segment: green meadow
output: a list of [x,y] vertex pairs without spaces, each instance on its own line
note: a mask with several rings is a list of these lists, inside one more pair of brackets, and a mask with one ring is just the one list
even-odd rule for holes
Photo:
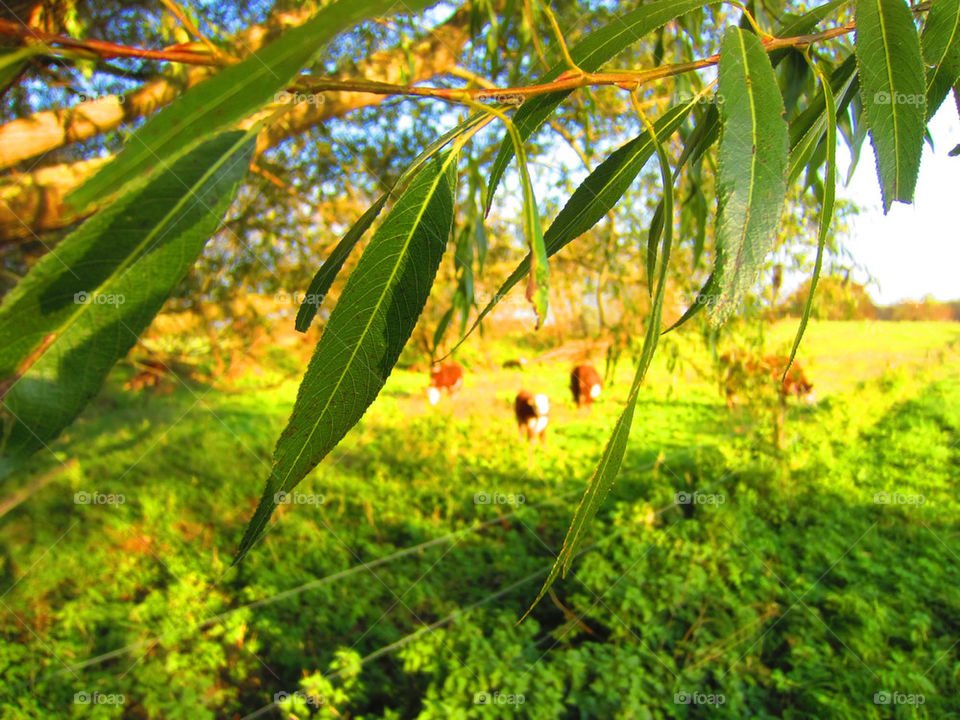
[[[237,569],[231,560],[269,474],[273,446],[289,415],[299,380],[232,393],[186,382],[167,395],[126,391],[121,367],[75,425],[0,492],[0,718],[493,718],[960,718],[960,325],[948,323],[814,322],[798,356],[817,393],[816,405],[788,404],[781,448],[771,443],[771,415],[762,405],[728,409],[710,374],[713,360],[694,338],[668,336],[641,393],[624,465],[570,573],[518,624],[540,588],[629,389],[633,362],[622,356],[597,405],[577,410],[567,390],[569,370],[590,348],[534,348],[502,339],[469,343],[458,357],[467,370],[463,391],[432,408],[426,403],[424,370],[398,368],[362,421],[278,509],[264,538]],[[552,405],[546,443],[529,445],[519,439],[511,402],[521,387],[548,394]],[[787,348],[796,325],[788,321],[767,329],[769,348]],[[504,361],[522,355],[531,361],[521,370],[501,369]]]

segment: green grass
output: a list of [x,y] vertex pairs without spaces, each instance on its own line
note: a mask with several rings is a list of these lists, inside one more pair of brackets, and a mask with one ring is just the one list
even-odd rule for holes
[[[691,369],[710,365],[690,339],[677,339],[688,362],[673,376],[658,359],[641,396],[623,469],[570,576],[519,627],[514,624],[535,595],[628,391],[631,369],[625,361],[590,412],[572,407],[567,388],[568,357],[530,365],[523,372],[499,370],[501,360],[523,353],[503,341],[479,343],[458,403],[425,404],[425,374],[398,370],[360,424],[297,490],[308,504],[280,506],[264,540],[237,571],[228,565],[263,488],[274,442],[291,408],[297,384],[237,395],[184,386],[168,396],[132,395],[113,381],[78,422],[25,474],[6,483],[0,499],[34,483],[35,491],[0,518],[1,717],[241,718],[269,704],[277,692],[303,692],[283,705],[294,717],[351,713],[351,717],[768,717],[809,718],[960,717],[960,618],[957,479],[960,466],[960,382],[955,324],[818,323],[811,326],[800,357],[821,398],[816,408],[791,407],[783,451],[771,447],[764,412],[728,411],[713,386]],[[510,403],[520,387],[549,393],[553,404],[547,445],[530,448],[519,442]],[[923,705],[875,704],[874,693],[923,694]],[[76,504],[77,492],[124,495],[121,505]],[[475,504],[476,493],[524,496],[522,506]],[[716,504],[674,505],[675,493],[696,491]],[[795,325],[784,323],[769,331],[772,345],[789,343]],[[359,566],[435,539],[434,544],[372,567]],[[475,704],[477,693],[495,693],[510,704]],[[709,706],[682,703],[685,693],[725,702]],[[876,503],[876,493],[918,501],[923,504]],[[79,692],[114,703],[78,703]],[[454,615],[431,632],[412,633]],[[358,666],[358,659],[396,645]]]

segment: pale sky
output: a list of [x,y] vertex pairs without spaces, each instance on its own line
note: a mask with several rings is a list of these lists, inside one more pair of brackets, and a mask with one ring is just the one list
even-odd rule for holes
[[[850,219],[851,235],[845,242],[855,261],[866,267],[877,282],[868,288],[875,302],[889,304],[905,299],[919,299],[928,294],[940,300],[960,300],[960,157],[949,157],[948,152],[960,142],[960,122],[952,94],[948,96],[929,126],[935,150],[925,143],[914,202],[911,206],[895,202],[887,216],[883,215],[874,154],[868,139],[864,144],[859,163],[849,186],[839,185],[837,195],[851,200],[861,207],[862,213]],[[841,139],[838,148],[844,180],[848,161],[845,145]]]

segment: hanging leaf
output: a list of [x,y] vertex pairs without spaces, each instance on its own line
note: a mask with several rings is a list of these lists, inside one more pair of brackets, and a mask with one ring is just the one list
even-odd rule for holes
[[715,273],[711,273],[692,304],[678,320],[663,333],[665,334],[678,328],[684,324],[697,314],[702,308],[709,304],[716,291],[718,286]]
[[784,370],[782,381],[785,380],[795,357],[810,317],[816,287],[820,276],[825,246],[834,211],[836,183],[836,157],[837,131],[836,124],[832,121],[836,116],[835,100],[829,83],[820,71],[815,69],[820,78],[826,102],[828,121],[826,125],[826,179],[824,185],[824,196],[820,216],[817,253],[809,291],[800,322],[788,362]]
[[298,312],[295,324],[296,329],[301,332],[306,332],[313,320],[331,286],[353,249],[381,212],[389,197],[401,193],[420,169],[447,144],[489,122],[491,118],[486,113],[477,113],[431,142],[411,163],[397,181],[392,191],[384,195],[373,204],[349,230],[324,262],[314,277]]
[[122,151],[109,163],[67,197],[66,202],[77,211],[144,182],[155,172],[164,168],[211,134],[248,117],[275,98],[276,94],[289,86],[297,74],[336,34],[368,18],[400,11],[414,11],[426,5],[425,0],[412,0],[401,5],[389,0],[341,0],[322,8],[310,21],[287,31],[279,38],[239,63],[224,68],[207,80],[187,90],[175,101],[151,117],[127,140]]
[[315,275],[300,306],[295,323],[295,330],[306,333],[335,279],[353,249],[380,213],[389,196],[385,193],[368,209],[348,231],[323,263]]
[[718,154],[718,190],[717,249],[716,268],[718,295],[712,307],[712,319],[717,325],[736,309],[754,282],[764,259],[773,246],[785,197],[788,150],[787,125],[783,117],[783,103],[770,62],[760,40],[752,34],[731,26],[725,33],[720,52],[718,91],[724,99],[721,109],[723,128]]
[[923,60],[928,64],[926,82],[927,86],[926,115],[927,123],[933,117],[952,87],[960,76],[960,0],[936,0],[928,15],[922,38],[922,46]]
[[[545,248],[548,258],[598,223],[624,194],[655,150],[648,135],[643,133],[613,152],[581,183],[544,234]],[[454,351],[471,335],[502,298],[529,272],[530,258],[529,253],[502,285],[494,296],[482,310],[466,335],[457,342]],[[693,103],[671,108],[655,123],[658,138],[663,142],[677,130],[691,110]]]
[[8,413],[0,460],[0,478],[57,436],[98,392],[114,362],[125,356],[191,266],[221,221],[247,171],[255,138],[250,134],[234,132],[213,137],[162,173],[141,190],[127,195],[91,218],[43,257],[8,295],[0,309],[0,379],[7,388],[2,404]]
[[358,262],[332,312],[303,379],[291,417],[275,448],[273,467],[259,505],[243,536],[234,564],[238,563],[260,538],[278,500],[278,493],[288,493],[321,461],[359,419],[380,392],[421,314],[436,273],[452,227],[457,151],[452,149],[428,163],[416,176],[376,232]]
[[[702,7],[704,3],[693,0],[655,0],[619,17],[615,17],[570,49],[570,55],[579,68],[587,72],[594,72],[624,49],[671,20],[692,10]],[[512,117],[522,142],[528,140],[543,124],[571,91],[565,90],[531,98],[522,105]],[[514,144],[510,138],[505,137],[493,164],[488,184],[485,213],[489,212],[499,182],[515,152]],[[532,84],[545,84],[558,79],[569,67],[563,63],[559,63]]]
[[888,213],[893,201],[912,202],[921,158],[925,125],[926,91],[925,76],[918,34],[910,9],[902,0],[856,0],[856,50],[860,79],[860,90],[876,158],[884,211]]
[[525,158],[520,147],[519,159],[521,168],[521,182],[524,196],[523,215],[525,233],[530,249],[530,268],[525,295],[526,299],[532,303],[537,317],[536,324],[537,330],[546,321],[548,306],[548,256],[536,201]]
[[650,314],[647,319],[644,343],[626,405],[616,423],[599,462],[578,505],[559,554],[537,597],[524,615],[524,618],[544,596],[558,576],[567,574],[583,540],[586,529],[595,516],[617,475],[622,462],[628,440],[640,388],[651,361],[659,339],[663,305],[673,234],[673,199],[672,176],[668,158],[659,134],[644,117],[648,130],[648,137],[655,146],[659,161],[664,195],[664,227],[659,276]]
[[[825,132],[826,118],[825,99],[821,91],[807,108],[793,119],[790,125],[790,156],[787,182],[788,186],[792,186],[808,164],[814,152],[822,141]],[[857,88],[856,59],[854,55],[850,55],[831,75],[831,87],[836,97],[852,97]]]

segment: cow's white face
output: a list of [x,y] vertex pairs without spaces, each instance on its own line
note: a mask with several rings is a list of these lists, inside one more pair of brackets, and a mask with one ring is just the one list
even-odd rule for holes
[[440,398],[440,393],[439,389],[433,386],[429,386],[427,389],[428,402],[432,405],[436,405]]
[[589,394],[591,398],[596,399],[600,395],[602,387],[600,384],[594,384],[590,389]]
[[549,413],[549,400],[545,394],[537,394],[534,398],[534,405],[539,416],[544,417]]
[[801,397],[802,402],[807,405],[816,405],[816,392],[812,390],[806,394]]

